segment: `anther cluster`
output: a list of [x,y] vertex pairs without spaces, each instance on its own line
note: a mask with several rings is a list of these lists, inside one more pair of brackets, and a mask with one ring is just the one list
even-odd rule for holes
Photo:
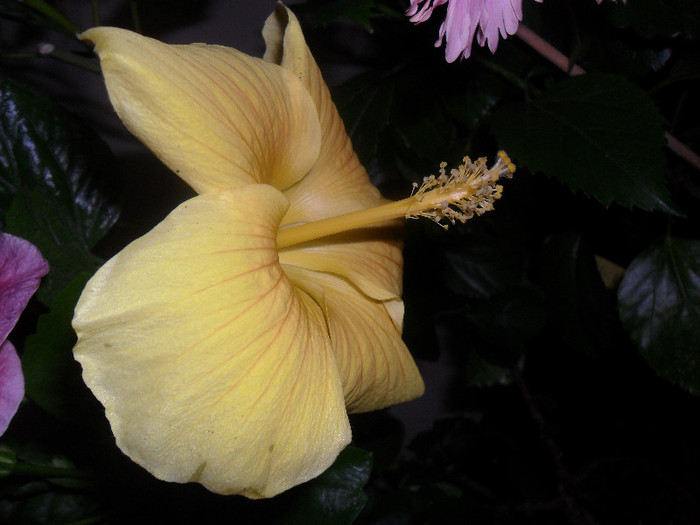
[[440,164],[439,176],[431,175],[424,178],[421,187],[414,183],[414,191],[411,196],[414,202],[404,217],[414,219],[420,217],[429,218],[445,229],[449,226],[446,222],[454,225],[457,221],[464,223],[475,215],[480,215],[493,209],[494,202],[501,197],[503,187],[496,183],[503,177],[511,178],[515,171],[515,167],[506,153],[501,151],[495,164],[489,169],[486,164],[486,159],[482,157],[473,162],[468,156],[463,158],[463,163],[447,174],[445,161]]

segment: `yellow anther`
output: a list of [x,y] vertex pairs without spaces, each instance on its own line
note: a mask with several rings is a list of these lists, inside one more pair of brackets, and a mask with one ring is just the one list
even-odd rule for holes
[[485,158],[479,158],[473,163],[469,157],[463,157],[463,163],[446,175],[446,162],[440,163],[439,178],[432,175],[423,179],[423,185],[411,194],[417,202],[409,208],[405,217],[414,219],[420,217],[431,219],[442,227],[448,227],[440,221],[445,220],[454,225],[458,221],[463,223],[475,214],[480,215],[493,209],[493,203],[502,195],[502,186],[495,183],[502,177],[512,177],[515,167],[506,153],[501,150],[493,167],[487,168]]

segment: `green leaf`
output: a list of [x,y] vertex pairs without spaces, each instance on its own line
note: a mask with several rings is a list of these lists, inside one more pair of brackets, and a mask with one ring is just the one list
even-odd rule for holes
[[483,352],[487,354],[488,350],[483,350],[469,352],[464,363],[465,377],[465,385],[472,387],[489,387],[501,385],[511,385],[514,381],[512,367],[510,368],[494,364],[490,361],[482,356]]
[[659,47],[659,43],[644,45],[637,40],[632,41],[619,35],[607,32],[603,35],[596,33],[582,37],[581,47],[577,54],[580,57],[576,61],[588,68],[603,73],[612,73],[623,76],[627,79],[641,84],[651,73],[660,71],[667,65],[672,56],[672,51],[670,47]]
[[16,465],[17,461],[16,455],[12,449],[3,445],[0,445],[0,479],[9,476],[13,471]]
[[[546,323],[546,304],[543,292],[536,287],[529,285],[522,285],[507,290],[505,293],[493,296],[487,300],[475,302],[472,308],[467,312],[466,316],[476,333],[482,340],[497,346],[512,349],[519,349],[523,343],[537,335],[544,327]],[[509,359],[502,363],[494,356],[484,356],[494,363],[509,367],[514,365]]]
[[304,4],[295,7],[295,11],[313,26],[320,27],[324,27],[333,22],[339,19],[343,19],[358,23],[368,31],[372,30],[370,23],[371,16],[376,3],[375,0],[312,0]]
[[0,454],[12,454],[14,461],[13,471],[0,483],[0,523],[23,525],[50,525],[76,523],[100,523],[101,520],[91,520],[96,517],[97,501],[93,494],[96,488],[95,481],[87,473],[76,468],[74,464],[65,457],[37,448],[36,443],[24,443],[13,450],[6,447],[0,447]]
[[[48,303],[54,299],[61,288],[67,284],[77,271],[95,271],[98,260],[93,257],[80,234],[74,227],[75,223],[71,221],[65,208],[56,206],[55,199],[40,191],[29,190],[13,199],[6,213],[6,230],[30,241],[36,245],[50,264],[50,272],[45,276],[37,295],[42,302]],[[53,216],[47,214],[48,209],[54,211]]]
[[646,38],[656,36],[676,37],[680,35],[687,38],[700,38],[700,3],[696,0],[634,0],[623,4],[609,6],[613,22],[622,27],[631,27],[640,35]]
[[72,349],[77,339],[71,325],[74,308],[90,274],[80,274],[52,301],[49,313],[39,317],[36,333],[27,338],[22,363],[25,379],[25,389],[28,396],[38,405],[59,419],[84,422],[87,409],[94,408],[92,396],[86,395],[86,389],[82,381],[80,367],[73,357]]
[[594,197],[607,206],[614,202],[627,207],[637,206],[645,210],[658,210],[670,213],[676,213],[664,183],[662,168],[664,164],[663,146],[665,142],[661,119],[652,101],[643,90],[615,75],[587,74],[566,79],[552,86],[534,100],[503,106],[494,117],[494,130],[502,147],[521,163],[534,171],[540,171],[565,183],[573,189]]
[[618,293],[618,307],[623,324],[649,364],[660,376],[696,395],[700,394],[700,241],[669,238],[660,244],[654,245],[641,254],[630,264],[620,285]]
[[0,86],[0,220],[4,220],[7,231],[23,237],[34,243],[50,263],[51,269],[38,293],[40,299],[48,304],[80,271],[94,271],[98,263],[89,250],[101,239],[118,218],[115,160],[106,144],[80,122],[49,100],[38,96],[11,82],[5,81]]
[[541,289],[525,283],[517,286],[510,287],[504,292],[482,300],[473,301],[465,314],[467,325],[462,324],[461,332],[469,334],[465,346],[465,361],[464,365],[466,385],[479,387],[509,384],[513,381],[512,370],[522,365],[525,343],[539,334],[546,325],[547,313],[545,298]]
[[352,429],[353,445],[371,452],[372,466],[372,472],[381,472],[394,464],[401,450],[405,434],[403,422],[387,410],[369,412],[349,415]]
[[700,50],[692,49],[682,54],[675,57],[670,67],[664,80],[655,86],[654,90],[658,91],[659,89],[678,82],[694,81],[700,79]]
[[456,246],[444,250],[443,255],[446,261],[443,272],[444,279],[450,290],[470,298],[485,299],[493,295],[503,293],[508,287],[517,285],[522,278],[525,264],[525,250],[523,244],[528,235],[519,223],[501,214],[496,221],[485,217],[472,227],[473,232],[461,239],[454,233],[452,238],[457,239]]
[[394,81],[380,72],[371,71],[354,77],[337,87],[333,92],[333,97],[343,118],[348,133],[352,140],[353,146],[361,161],[366,164],[376,155],[380,134],[388,125],[394,90]]
[[289,509],[278,522],[287,525],[297,524],[310,525],[315,524],[342,525],[352,523],[367,502],[367,497],[363,489],[368,481],[372,466],[372,458],[369,452],[353,446],[348,446],[338,457],[333,465],[320,476],[289,493],[289,503],[285,502],[285,508]]
[[594,254],[578,234],[570,233],[553,236],[543,247],[539,259],[539,268],[543,287],[546,291],[550,314],[555,329],[561,339],[570,347],[582,354],[594,357],[604,356],[610,348],[617,319],[612,294],[605,287],[595,262]]

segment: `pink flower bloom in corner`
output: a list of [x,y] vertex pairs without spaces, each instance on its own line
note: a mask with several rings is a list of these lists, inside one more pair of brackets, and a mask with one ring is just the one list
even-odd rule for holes
[[480,46],[487,44],[489,48],[493,53],[497,47],[499,36],[505,38],[516,31],[519,23],[522,18],[522,0],[411,0],[411,5],[406,13],[414,23],[421,23],[425,21],[431,16],[434,9],[447,2],[447,12],[445,20],[440,28],[438,40],[435,45],[439,47],[445,38],[446,46],[445,54],[447,62],[453,62],[461,56],[468,58],[471,53],[472,44],[475,37]]
[[49,270],[48,264],[34,245],[20,238],[0,232],[0,436],[4,434],[24,395],[24,382],[19,358],[12,344],[6,340],[28,302],[39,286],[40,280]]
[[[411,0],[411,4],[406,13],[415,24],[421,23],[429,19],[434,9],[443,4],[447,3],[447,13],[444,21],[439,30],[439,38],[434,46],[441,47],[444,37],[446,44],[445,54],[447,62],[453,62],[461,56],[467,59],[470,55],[473,41],[476,36],[478,44],[482,47],[487,44],[491,52],[495,52],[500,38],[504,38],[515,33],[522,18],[522,0]],[[600,4],[603,0],[595,0]]]

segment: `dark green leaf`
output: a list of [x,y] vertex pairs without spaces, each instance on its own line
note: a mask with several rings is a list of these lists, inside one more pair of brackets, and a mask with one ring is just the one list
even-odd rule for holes
[[76,119],[47,99],[39,97],[6,80],[0,86],[0,215],[4,216],[6,230],[30,240],[40,249],[51,265],[51,270],[38,294],[41,301],[48,302],[80,272],[95,270],[96,262],[89,251],[104,235],[117,219],[119,211],[116,201],[115,174],[116,162],[105,143]]
[[295,11],[313,26],[317,26],[324,27],[333,22],[339,19],[345,19],[359,24],[364,27],[367,31],[371,31],[370,21],[372,12],[376,2],[375,0],[312,0],[304,4],[295,7]]
[[494,364],[487,359],[482,357],[482,353],[489,352],[472,351],[466,356],[465,367],[465,385],[473,387],[490,387],[500,385],[508,385],[512,384],[514,380],[511,368]]
[[353,445],[372,453],[372,472],[379,472],[391,466],[396,460],[400,452],[405,433],[402,421],[388,411],[383,410],[357,414],[351,414],[350,419],[353,436]]
[[86,407],[93,397],[84,395],[86,391],[81,378],[80,367],[73,357],[72,351],[76,337],[71,325],[74,307],[90,275],[81,274],[71,282],[67,288],[57,295],[50,308],[50,312],[41,316],[38,321],[36,333],[28,338],[22,360],[27,395],[38,405],[60,419],[67,419],[73,421],[80,421],[84,419]]
[[[85,518],[94,510],[95,504],[92,499],[82,494],[75,494],[69,490],[59,490],[53,491],[51,486],[44,482],[30,482],[22,485],[26,493],[18,498],[0,500],[0,522],[9,525],[48,525],[80,523],[78,520]],[[98,523],[102,520],[96,521],[90,520],[85,523]]]
[[700,38],[700,3],[696,0],[634,0],[623,4],[610,6],[613,21],[623,27],[631,26],[639,35],[646,37],[661,36],[674,37],[681,35],[687,38]]
[[509,384],[513,381],[512,372],[513,368],[521,366],[526,342],[539,334],[546,325],[547,311],[543,292],[535,286],[525,284],[508,288],[504,293],[470,303],[466,316],[468,323],[466,329],[469,334],[464,366],[466,385],[479,387]]
[[637,206],[645,210],[659,210],[670,213],[675,211],[664,183],[662,168],[664,161],[662,120],[650,98],[642,90],[617,75],[588,74],[566,79],[554,85],[533,101],[508,105],[500,108],[494,118],[494,129],[501,146],[520,162],[534,171],[541,171],[564,182],[574,190],[580,190],[607,206],[615,202],[627,207]]
[[[509,289],[504,293],[494,296],[486,300],[475,302],[466,315],[476,334],[483,340],[495,346],[516,349],[520,347],[523,343],[537,335],[545,327],[547,316],[545,298],[543,292],[534,286],[523,285]],[[503,366],[513,366],[513,362],[505,362]],[[498,363],[498,359],[491,358],[491,362]]]
[[655,87],[656,90],[674,83],[700,79],[700,50],[692,50],[674,59],[666,77],[660,84]]
[[15,467],[17,462],[16,455],[13,450],[5,446],[0,445],[0,479],[4,478],[12,473]]
[[[45,276],[37,297],[46,303],[54,299],[59,292],[75,275],[76,271],[89,271],[97,268],[97,259],[93,257],[81,236],[81,232],[75,230],[76,223],[72,221],[66,208],[59,206],[54,198],[39,190],[27,190],[13,199],[6,213],[6,230],[14,234],[29,240],[41,249],[42,255],[50,262],[50,272]],[[53,214],[46,213],[51,210]]]
[[389,115],[391,110],[394,88],[393,80],[376,71],[371,71],[352,78],[335,89],[333,95],[342,117],[348,133],[352,140],[354,149],[363,163],[367,164],[376,153],[380,135],[389,123]]
[[366,503],[367,497],[363,489],[368,481],[372,466],[371,453],[350,445],[339,456],[331,467],[317,478],[297,488],[290,496],[289,511],[284,513],[279,523],[307,525],[318,524],[338,525],[349,524],[355,519]]
[[518,226],[510,221],[491,222],[485,216],[476,227],[476,231],[460,240],[455,248],[446,249],[443,253],[445,258],[444,279],[451,290],[470,298],[485,299],[495,294],[503,293],[508,287],[518,284],[522,278],[525,262],[525,257],[522,244],[526,236]]
[[579,235],[571,233],[554,236],[546,243],[541,252],[539,263],[542,283],[547,295],[550,314],[556,330],[566,344],[582,354],[595,357],[605,355],[611,345],[617,316],[611,294],[605,287],[596,265],[594,255]]
[[95,487],[94,481],[84,472],[76,468],[74,464],[62,456],[44,452],[32,444],[24,444],[16,449],[16,458],[14,470],[0,485],[0,523],[22,525],[49,525],[77,523],[84,518],[88,524],[88,516],[93,515],[97,508],[96,500],[91,494]]
[[700,394],[700,241],[667,238],[663,243],[653,246],[641,254],[630,264],[620,285],[618,294],[620,315],[625,327],[652,368],[662,377],[696,395]]
[[642,81],[651,73],[660,71],[668,62],[672,54],[671,48],[661,46],[641,45],[638,41],[630,42],[629,39],[615,38],[616,35],[606,35],[602,37],[596,34],[583,40],[579,53],[581,57],[579,61],[584,67],[592,69],[598,72],[622,75],[629,80]]

